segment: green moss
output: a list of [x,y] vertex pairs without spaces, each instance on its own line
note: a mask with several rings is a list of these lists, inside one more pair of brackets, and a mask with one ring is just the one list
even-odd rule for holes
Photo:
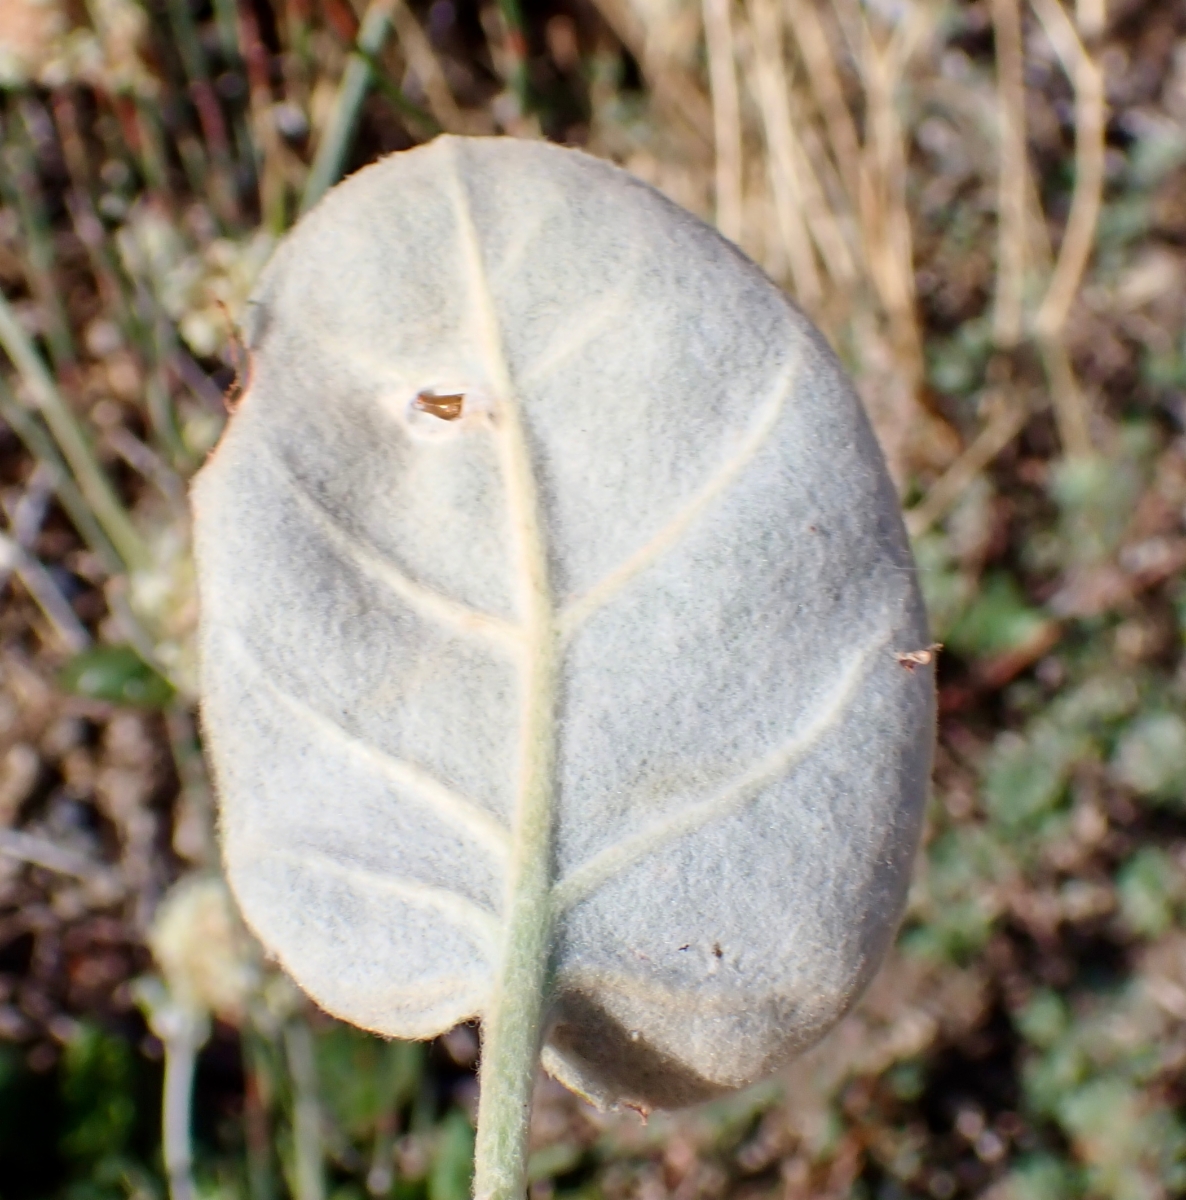
[[983,583],[977,597],[946,634],[946,643],[950,649],[968,657],[985,658],[1005,653],[1030,644],[1044,633],[1049,624],[1049,616],[1028,604],[1015,577],[998,571],[988,576]]
[[1124,863],[1117,874],[1117,889],[1122,920],[1135,936],[1153,939],[1165,934],[1173,925],[1184,895],[1184,882],[1182,868],[1160,847],[1147,846],[1141,849]]
[[1186,719],[1175,712],[1143,714],[1129,726],[1117,746],[1112,766],[1115,777],[1142,796],[1179,805],[1186,802]]

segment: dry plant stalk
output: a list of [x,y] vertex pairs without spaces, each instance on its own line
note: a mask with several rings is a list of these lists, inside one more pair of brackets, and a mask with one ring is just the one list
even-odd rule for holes
[[712,106],[694,77],[678,63],[666,58],[660,59],[649,45],[645,26],[626,0],[594,0],[596,8],[613,32],[639,63],[657,109],[675,119],[689,136],[688,149],[698,158],[712,153],[714,124]]
[[1105,163],[1105,100],[1102,73],[1085,49],[1072,23],[1056,0],[1032,0],[1034,9],[1074,87],[1076,96],[1075,183],[1070,214],[1050,286],[1035,318],[1035,328],[1041,337],[1060,337],[1092,251],[1102,199]]
[[722,234],[736,243],[741,240],[743,195],[742,178],[742,126],[735,66],[735,50],[729,0],[703,0],[703,14],[713,112],[715,159],[715,185],[716,223]]
[[992,416],[960,456],[929,490],[924,500],[906,513],[906,526],[911,537],[916,538],[928,531],[952,509],[970,483],[1004,450],[1023,428],[1029,416],[1029,407],[1017,398],[1000,395],[993,397]]
[[[939,429],[920,407],[924,368],[916,308],[912,236],[906,202],[906,151],[903,124],[897,110],[907,69],[931,34],[935,22],[928,6],[916,6],[902,25],[890,34],[874,33],[859,6],[842,2],[821,11],[812,0],[789,0],[785,11],[773,0],[747,0],[747,25],[739,41],[740,68],[754,96],[779,244],[786,262],[771,264],[776,275],[785,270],[801,304],[833,335],[849,330],[874,394],[866,397],[885,440],[896,478],[902,481],[905,464],[894,443],[905,441],[901,432],[918,422]],[[839,64],[844,53],[857,65],[861,94],[849,97]],[[853,105],[864,111],[865,128],[862,142]],[[934,443],[943,462],[948,437]]]
[[[814,132],[793,85],[785,54],[785,27],[780,11],[772,3],[761,5],[760,22],[754,25],[755,54],[760,65],[763,57],[763,43],[769,39],[767,80],[758,79],[759,97],[768,138],[779,148],[775,165],[789,178],[802,224],[834,286],[825,290],[821,280],[818,307],[824,307],[834,294],[845,298],[859,275],[845,233],[830,204],[820,174],[836,174],[817,137],[813,154],[808,152],[807,137]],[[844,187],[833,187],[839,198]],[[772,171],[772,187],[778,174]],[[815,259],[813,254],[810,260],[814,271]]]
[[463,113],[458,105],[441,64],[431,43],[416,17],[403,0],[397,0],[391,11],[391,22],[408,63],[421,83],[430,112],[446,132],[490,132],[490,126],[487,120],[474,114]]
[[[1049,372],[1056,417],[1065,452],[1072,456],[1087,456],[1093,452],[1087,405],[1061,341],[1068,316],[1091,256],[1101,206],[1105,172],[1105,136],[1106,108],[1102,73],[1085,48],[1074,26],[1057,0],[1032,0],[1033,8],[1074,88],[1076,100],[1075,179],[1070,213],[1049,287],[1034,319],[1034,330]],[[1098,4],[1085,5],[1088,24],[1101,24]]]
[[804,216],[806,205],[802,187],[801,154],[798,150],[788,102],[790,87],[782,45],[782,21],[773,0],[750,0],[749,5],[754,61],[754,87],[761,114],[768,155],[768,167],[782,241],[799,302],[810,312],[815,313],[822,301],[823,291]]
[[859,23],[861,64],[869,122],[861,181],[861,213],[865,234],[868,266],[890,324],[892,342],[914,395],[925,377],[921,336],[917,321],[912,234],[906,202],[906,162],[903,133],[895,99],[910,60],[932,30],[932,14],[922,5],[914,5],[883,47],[878,45],[861,9],[845,4]]
[[855,124],[845,98],[831,45],[822,26],[812,0],[787,0],[788,23],[799,44],[802,59],[822,117],[839,174],[845,185],[850,203],[855,206],[859,203],[861,150]]
[[995,309],[993,319],[994,340],[1002,347],[1012,347],[1020,341],[1023,330],[1023,311],[1027,261],[1026,230],[1026,206],[1028,173],[1021,17],[1018,0],[993,0],[993,19],[996,44],[1000,138],[998,188],[998,249]]
[[283,229],[285,221],[285,148],[272,112],[272,96],[267,51],[262,40],[255,12],[249,4],[240,3],[237,7],[239,30],[248,80],[251,117],[254,141],[261,151],[262,159],[258,166],[261,215],[268,230],[278,234]]
[[1077,0],[1076,9],[1076,16],[1080,34],[1086,41],[1092,41],[1098,37],[1104,32],[1107,22],[1107,11],[1106,0]]

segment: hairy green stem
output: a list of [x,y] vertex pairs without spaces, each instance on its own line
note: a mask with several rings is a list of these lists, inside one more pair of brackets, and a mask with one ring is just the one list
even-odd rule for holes
[[312,1036],[307,1023],[297,1016],[286,1025],[284,1033],[285,1050],[293,1086],[293,1111],[292,1120],[294,1151],[295,1200],[325,1200],[325,1185],[320,1103],[318,1095],[317,1067]]
[[133,992],[153,1031],[164,1047],[165,1069],[161,1122],[162,1150],[170,1200],[195,1200],[196,1194],[192,1171],[193,1158],[191,1136],[193,1087],[197,1054],[211,1032],[209,1014],[192,1004],[178,1001],[162,979],[145,976],[133,984]]
[[192,1171],[191,1124],[193,1086],[197,1051],[205,1040],[209,1025],[204,1019],[177,1011],[168,1014],[163,1021],[175,1026],[168,1035],[162,1037],[165,1050],[165,1071],[162,1122],[162,1149],[171,1200],[194,1200],[196,1194]]
[[513,843],[506,899],[506,934],[492,996],[484,1014],[474,1189],[475,1200],[522,1200],[525,1191],[527,1146],[533,1085],[540,1046],[553,924],[551,876],[555,774],[555,724],[558,678],[559,634],[550,583],[545,528],[541,515],[528,439],[501,346],[498,324],[464,190],[458,181],[460,227],[475,279],[479,281],[479,317],[492,377],[500,397],[498,446],[515,550],[521,571],[525,677]]
[[522,1200],[526,1182],[526,1152],[533,1086],[540,1047],[546,975],[552,932],[550,881],[552,822],[552,698],[554,694],[554,636],[549,629],[538,645],[531,684],[535,699],[525,765],[526,784],[521,798],[512,865],[503,960],[493,996],[484,1017],[474,1187],[475,1200]]

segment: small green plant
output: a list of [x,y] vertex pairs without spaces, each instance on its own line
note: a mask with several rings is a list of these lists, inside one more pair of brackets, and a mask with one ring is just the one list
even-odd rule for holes
[[248,922],[299,983],[330,1012],[385,1035],[421,1039],[478,1016],[483,1030],[474,1193],[483,1200],[523,1196],[526,1139],[536,1062],[601,1106],[677,1107],[748,1085],[820,1037],[850,1005],[876,969],[901,913],[929,772],[933,719],[932,650],[894,493],[859,403],[824,342],[769,280],[712,231],[615,168],[578,153],[524,142],[446,138],[362,171],[312,210],[277,253],[249,310],[250,387],[193,492],[202,613],[202,710],[220,794],[227,873]]

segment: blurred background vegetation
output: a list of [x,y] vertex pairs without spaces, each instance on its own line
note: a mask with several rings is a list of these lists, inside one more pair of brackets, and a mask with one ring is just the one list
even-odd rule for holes
[[259,957],[236,922],[217,874],[211,799],[194,718],[186,479],[216,440],[243,369],[232,325],[277,236],[342,173],[444,131],[554,138],[619,162],[737,240],[822,326],[857,380],[901,492],[939,642],[940,738],[924,848],[897,950],[866,998],[823,1044],[780,1078],[724,1102],[672,1116],[601,1115],[541,1079],[533,1134],[532,1197],[1157,1200],[1186,1194],[1186,115],[1186,3],[1178,0],[372,0],[8,0],[0,0],[0,1126],[1,1200],[199,1197],[465,1200],[472,1152],[477,1031],[464,1026],[427,1045],[380,1042],[318,1014]]

